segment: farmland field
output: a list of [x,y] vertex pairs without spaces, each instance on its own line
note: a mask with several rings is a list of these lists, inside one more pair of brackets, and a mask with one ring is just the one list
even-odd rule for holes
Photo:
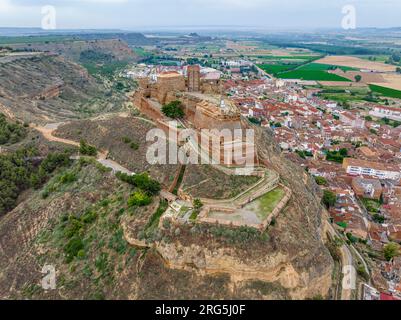
[[261,65],[257,65],[266,72],[270,74],[276,75],[282,72],[288,71],[293,69],[298,65],[292,65],[274,64],[265,64]]
[[310,60],[307,60],[303,63],[283,64],[267,64],[259,65],[259,67],[268,73],[273,75],[279,78],[288,79],[297,79],[317,81],[336,81],[351,82],[351,80],[345,78],[338,75],[329,73],[328,71],[338,68],[345,72],[356,69],[349,67],[340,67],[332,65],[321,64],[317,63],[309,63]]
[[370,92],[369,87],[356,87],[352,88],[348,87],[324,87],[322,91],[318,93],[318,96],[324,99],[338,102],[342,103],[352,101],[365,101]]
[[316,63],[309,63],[297,69],[297,70],[308,71],[325,71],[339,69],[343,70],[344,72],[354,70],[358,70],[358,69],[350,67],[340,66],[324,64]]
[[282,73],[281,73],[277,76],[284,79],[298,79],[310,81],[336,81],[351,82],[351,80],[341,77],[340,76],[323,71],[315,70],[308,70],[296,69],[298,70],[294,70]]
[[396,68],[395,66],[386,64],[381,62],[376,62],[358,58],[353,56],[327,56],[315,62],[322,64],[336,65],[354,68],[363,69],[373,70],[383,72],[394,72]]
[[384,96],[393,98],[397,98],[401,99],[401,91],[393,89],[380,86],[376,85],[369,85],[370,89],[374,92],[381,94]]

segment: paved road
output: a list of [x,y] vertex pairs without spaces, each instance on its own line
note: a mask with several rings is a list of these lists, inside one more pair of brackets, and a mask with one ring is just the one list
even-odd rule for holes
[[[347,266],[354,266],[354,261],[351,253],[347,246],[345,244],[340,248],[341,256],[341,260],[342,267]],[[352,298],[352,289],[348,289],[344,288],[341,284],[342,289],[341,296],[341,300],[351,300]],[[341,238],[340,237],[337,232],[331,224],[327,221],[326,220],[327,228],[328,231],[334,240],[335,237]]]

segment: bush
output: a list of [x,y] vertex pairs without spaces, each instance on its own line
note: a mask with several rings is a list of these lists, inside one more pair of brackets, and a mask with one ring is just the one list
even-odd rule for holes
[[96,147],[89,145],[85,140],[81,140],[80,143],[80,148],[79,150],[82,155],[93,156],[97,156],[97,151]]
[[203,206],[203,204],[200,199],[194,199],[193,204],[195,210],[200,210]]
[[123,143],[127,144],[131,143],[132,140],[130,138],[125,136],[125,137],[122,138]]
[[349,241],[353,244],[358,242],[358,240],[354,235],[353,237],[352,233],[347,233],[346,235]]
[[67,152],[63,152],[65,153],[52,153],[47,156],[42,162],[40,166],[46,173],[52,173],[56,168],[69,165],[71,163],[70,156]]
[[333,192],[328,190],[324,190],[324,194],[322,200],[323,204],[328,208],[329,208],[335,205],[336,201],[336,196]]
[[149,205],[152,201],[151,197],[142,191],[137,191],[133,193],[128,200],[128,204],[130,207],[137,206],[144,206]]
[[323,177],[317,176],[316,175],[315,180],[318,185],[325,185],[327,184],[327,180]]
[[373,216],[373,220],[377,223],[382,224],[386,221],[385,220],[384,216],[378,214],[374,214]]
[[160,183],[159,183],[155,180],[151,179],[147,173],[144,173],[136,175],[129,175],[125,173],[118,172],[116,175],[118,179],[142,190],[148,194],[149,195],[156,195],[160,192],[161,188]]
[[75,172],[69,172],[67,173],[66,173],[60,177],[60,182],[64,184],[71,183],[77,181],[77,176]]
[[392,242],[390,242],[390,243],[384,246],[384,251],[383,249],[384,257],[385,257],[387,261],[391,261],[392,259],[393,258],[399,255],[400,247],[400,245],[396,243]]
[[38,151],[34,148],[25,147],[9,154],[0,154],[0,215],[7,212],[13,208],[20,193],[31,187],[38,188],[45,182],[48,177],[48,174],[52,173],[57,167],[69,164],[70,160],[68,154],[64,153],[50,153],[38,167],[33,164],[38,161],[34,158],[38,156]]
[[162,108],[162,112],[168,117],[173,119],[182,118],[186,115],[185,114],[182,108],[182,105],[180,101],[177,100],[163,106]]
[[27,133],[26,127],[23,126],[18,123],[12,123],[8,122],[4,114],[0,113],[0,145],[8,144],[12,144],[16,143],[20,141],[24,138],[26,137]]
[[130,148],[134,150],[138,150],[139,149],[139,145],[135,142],[131,142],[130,144]]
[[66,259],[68,263],[72,261],[75,257],[77,257],[79,252],[84,249],[84,245],[82,239],[78,237],[73,237],[75,238],[70,239],[66,245],[65,244],[64,250],[66,257]]

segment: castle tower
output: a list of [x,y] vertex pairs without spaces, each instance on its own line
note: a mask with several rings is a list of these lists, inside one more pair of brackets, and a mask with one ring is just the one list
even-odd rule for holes
[[187,67],[188,81],[188,91],[192,92],[196,92],[200,91],[200,66],[198,65],[191,65]]

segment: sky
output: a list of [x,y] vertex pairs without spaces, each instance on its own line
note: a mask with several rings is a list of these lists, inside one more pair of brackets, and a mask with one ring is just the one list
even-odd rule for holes
[[56,14],[56,29],[111,29],[144,30],[148,29],[202,26],[229,26],[237,28],[243,26],[265,29],[281,29],[340,28],[344,15],[341,11],[345,5],[353,5],[356,10],[356,27],[401,27],[401,0],[396,0],[0,0],[0,27],[41,27],[43,18],[42,7],[48,5],[54,6]]

